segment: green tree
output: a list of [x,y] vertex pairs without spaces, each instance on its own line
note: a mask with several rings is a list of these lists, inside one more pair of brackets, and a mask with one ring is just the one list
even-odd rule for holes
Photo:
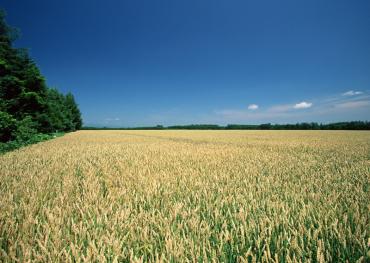
[[31,138],[36,134],[37,134],[37,130],[35,124],[35,123],[30,116],[28,116],[23,119],[17,122],[17,127],[13,133],[13,136],[19,141],[27,141]]
[[82,125],[81,114],[72,94],[63,95],[56,90],[47,88],[45,80],[34,61],[30,58],[26,49],[13,48],[12,44],[17,35],[17,31],[6,24],[4,12],[0,10],[0,113],[0,142],[6,142],[12,140],[23,141],[27,140],[37,133],[49,133],[57,131],[69,131],[80,129]]
[[16,120],[9,114],[5,112],[1,111],[0,112],[0,142],[6,142],[11,140],[15,138],[13,133],[16,129]]
[[81,113],[76,102],[75,101],[74,97],[71,93],[67,93],[66,98],[65,96],[66,101],[66,105],[69,110],[70,110],[71,114],[71,119],[74,127],[73,130],[77,130],[81,129],[82,125],[82,122]]

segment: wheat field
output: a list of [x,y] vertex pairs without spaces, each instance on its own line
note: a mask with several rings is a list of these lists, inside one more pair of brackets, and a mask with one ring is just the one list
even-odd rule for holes
[[369,262],[370,254],[369,224],[370,193],[370,133],[343,131],[78,131],[61,137],[17,150],[0,156],[0,262],[9,262],[357,262]]

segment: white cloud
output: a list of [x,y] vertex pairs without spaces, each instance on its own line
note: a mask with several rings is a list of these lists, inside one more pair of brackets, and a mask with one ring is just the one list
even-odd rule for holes
[[350,90],[344,93],[341,94],[344,96],[349,96],[360,95],[364,93],[360,91],[356,91]]
[[363,91],[360,95],[358,91],[352,91],[356,96],[344,95],[340,93],[335,94],[330,97],[301,101],[289,104],[275,104],[266,107],[260,108],[256,111],[251,110],[248,108],[240,108],[217,110],[214,111],[214,122],[225,123],[263,123],[267,122],[276,123],[302,122],[306,121],[327,122],[357,120],[369,120],[368,114],[370,107],[370,95],[367,91]]
[[303,102],[298,103],[294,105],[294,109],[304,109],[309,108],[314,104],[307,102],[303,101]]
[[370,101],[364,100],[360,100],[362,101],[353,101],[341,103],[336,105],[337,108],[341,108],[350,109],[363,107],[370,106]]
[[254,104],[250,104],[248,107],[249,110],[256,110],[260,107],[258,105]]
[[272,106],[266,110],[269,112],[274,113],[281,113],[290,111],[294,106],[294,105],[289,104],[286,104],[282,105],[276,105]]
[[113,121],[118,121],[121,119],[119,118],[107,118],[104,120],[110,122]]

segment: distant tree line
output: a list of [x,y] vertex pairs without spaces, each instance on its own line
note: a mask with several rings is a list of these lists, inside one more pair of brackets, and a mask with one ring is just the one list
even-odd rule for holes
[[246,125],[230,124],[224,127],[226,129],[240,129],[245,130],[243,129],[274,130],[370,130],[370,122],[364,121],[353,121],[349,122],[341,122],[325,124],[313,122],[308,123],[302,122],[304,123],[288,124],[269,124],[271,123],[256,125]]
[[216,125],[212,124],[202,124],[180,125],[168,126],[166,127],[161,125],[141,127],[123,128],[97,127],[84,127],[81,129],[90,130],[155,130],[370,130],[370,122],[364,121],[352,121],[350,122],[341,122],[325,124],[313,122],[309,123],[283,124],[273,124],[269,123],[256,125],[234,124],[229,124],[225,126]]
[[73,131],[81,128],[82,124],[81,114],[73,96],[71,93],[64,95],[55,89],[47,87],[45,81],[34,61],[29,57],[28,52],[24,49],[15,48],[12,44],[17,35],[17,31],[6,24],[4,16],[4,12],[0,10],[0,143],[12,141],[24,142],[30,139],[37,134],[45,134],[57,132],[62,132]]

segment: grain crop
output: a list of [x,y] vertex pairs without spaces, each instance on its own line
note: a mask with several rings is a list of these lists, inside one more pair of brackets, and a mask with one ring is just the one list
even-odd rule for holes
[[77,131],[55,139],[19,149],[0,156],[0,262],[347,262],[369,262],[370,254],[369,222],[370,194],[370,133],[357,131],[125,131]]

